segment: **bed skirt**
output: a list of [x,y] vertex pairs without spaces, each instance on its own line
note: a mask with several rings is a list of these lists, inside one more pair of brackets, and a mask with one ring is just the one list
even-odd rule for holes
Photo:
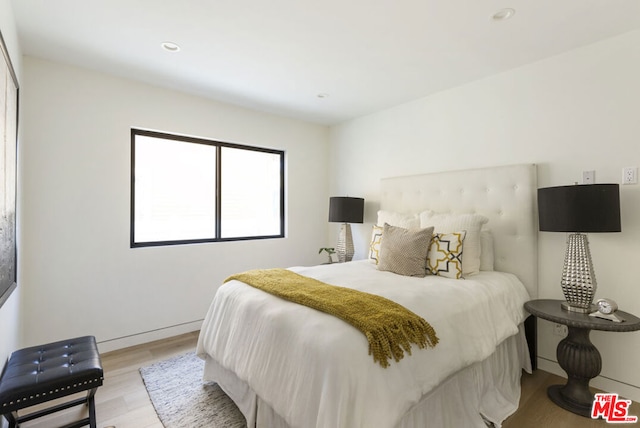
[[[495,352],[485,360],[476,363],[461,370],[444,381],[435,389],[426,395],[407,412],[396,426],[391,428],[437,428],[455,426],[486,428],[485,420],[491,422],[497,427],[518,408],[520,396],[520,380],[522,369],[531,373],[531,364],[522,324],[519,333],[507,339],[497,347]],[[204,381],[216,381],[235,403],[246,418],[248,427],[265,428],[293,428],[265,401],[256,395],[248,386],[232,372],[222,367],[214,360],[207,356],[205,364]]]

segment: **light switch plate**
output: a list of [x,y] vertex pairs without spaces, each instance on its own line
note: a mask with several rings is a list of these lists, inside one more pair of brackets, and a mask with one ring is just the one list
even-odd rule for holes
[[591,170],[589,171],[583,171],[582,185],[583,184],[594,184],[595,182],[595,170]]

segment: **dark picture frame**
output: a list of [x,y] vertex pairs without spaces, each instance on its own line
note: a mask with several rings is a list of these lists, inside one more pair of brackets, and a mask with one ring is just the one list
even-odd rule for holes
[[2,60],[0,60],[0,200],[0,308],[17,286],[17,241],[16,228],[17,180],[17,153],[19,86],[17,77],[10,58],[8,50],[1,32],[0,33],[0,49],[2,53]]

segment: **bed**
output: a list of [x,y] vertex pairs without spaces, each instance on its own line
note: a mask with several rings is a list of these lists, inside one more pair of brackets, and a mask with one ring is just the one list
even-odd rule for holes
[[374,363],[367,351],[367,341],[361,333],[341,320],[325,313],[283,300],[235,280],[227,282],[216,294],[203,324],[196,352],[205,362],[204,380],[216,381],[238,406],[250,427],[287,428],[352,428],[365,427],[412,428],[462,426],[469,427],[499,426],[518,407],[521,369],[532,370],[523,325],[526,316],[522,304],[537,295],[536,165],[510,165],[497,167],[381,179],[379,220],[382,212],[400,222],[410,217],[426,223],[472,214],[486,218],[480,234],[491,237],[481,248],[485,253],[483,270],[471,275],[466,271],[462,280],[445,273],[418,278],[379,270],[375,261],[369,259],[340,264],[289,268],[294,272],[329,283],[380,295],[398,303],[422,317],[434,327],[440,341],[434,348],[418,349],[386,368]]

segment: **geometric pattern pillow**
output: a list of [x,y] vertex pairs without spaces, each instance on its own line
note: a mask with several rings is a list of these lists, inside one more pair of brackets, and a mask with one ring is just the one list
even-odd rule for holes
[[427,258],[427,270],[430,274],[455,279],[463,278],[462,262],[463,248],[463,242],[467,231],[452,233],[434,233],[432,239]]
[[478,273],[480,269],[481,243],[480,233],[482,226],[488,222],[488,218],[478,214],[437,214],[425,212],[420,213],[421,227],[435,226],[434,233],[450,233],[465,230],[466,232],[464,247],[465,254],[462,267],[463,271],[463,276],[467,277]]
[[377,264],[379,260],[380,247],[382,238],[383,230],[383,226],[374,225],[372,231],[372,235],[370,244],[369,249],[369,258]]

